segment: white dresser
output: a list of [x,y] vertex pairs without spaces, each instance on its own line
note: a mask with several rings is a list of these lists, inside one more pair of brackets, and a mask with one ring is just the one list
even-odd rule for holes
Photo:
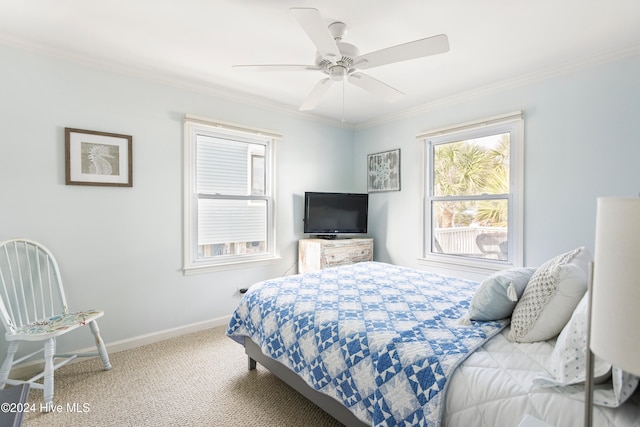
[[303,273],[320,270],[325,268],[373,260],[373,238],[345,238],[331,239],[312,238],[299,240],[298,257],[298,272]]

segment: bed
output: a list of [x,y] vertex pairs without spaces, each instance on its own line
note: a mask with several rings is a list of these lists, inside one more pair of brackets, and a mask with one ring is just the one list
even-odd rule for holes
[[[538,269],[523,269],[503,275],[489,285],[378,262],[364,262],[265,281],[250,287],[235,311],[226,334],[244,346],[250,370],[260,363],[346,426],[385,426],[404,425],[427,426],[518,426],[526,415],[556,426],[583,425],[583,384],[557,378],[566,374],[550,369],[550,360],[557,356],[562,336],[528,342],[518,327],[516,305],[528,300],[525,290]],[[595,401],[594,426],[640,426],[640,407],[636,393],[637,378],[598,362],[597,373],[604,370]],[[561,329],[567,329],[584,298],[573,296],[569,315]],[[549,319],[553,314],[542,312],[540,318]]]

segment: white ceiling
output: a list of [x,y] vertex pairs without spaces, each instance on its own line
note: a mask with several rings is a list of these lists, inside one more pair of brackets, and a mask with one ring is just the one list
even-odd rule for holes
[[448,35],[450,47],[449,53],[368,69],[366,73],[404,92],[403,99],[390,104],[350,84],[337,83],[333,85],[312,114],[360,125],[480,88],[491,87],[505,81],[640,51],[640,1],[636,0],[342,0],[289,1],[281,0],[0,0],[0,42],[96,66],[162,81],[174,82],[225,96],[230,91],[244,98],[247,94],[295,111],[318,81],[326,76],[319,71],[295,72],[253,72],[232,70],[233,64],[314,64],[315,47],[289,11],[289,7],[313,7],[318,9],[328,24],[337,20],[345,22],[349,29],[343,41],[354,44],[364,53],[443,33]]

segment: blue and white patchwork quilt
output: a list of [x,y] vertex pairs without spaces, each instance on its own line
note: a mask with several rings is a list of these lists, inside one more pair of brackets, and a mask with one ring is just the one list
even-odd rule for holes
[[471,353],[506,326],[508,321],[474,322],[464,327],[458,320],[467,312],[478,283],[422,271],[375,262],[365,262],[261,282],[251,287],[241,301],[228,326],[227,335],[241,343],[246,335],[259,345],[264,353],[293,370],[311,386],[343,403],[360,419],[375,426],[436,426],[440,424],[448,380],[458,365]]

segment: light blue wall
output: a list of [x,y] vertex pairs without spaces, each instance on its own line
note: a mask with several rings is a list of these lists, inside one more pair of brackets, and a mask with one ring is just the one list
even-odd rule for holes
[[[297,258],[297,240],[302,237],[303,197],[304,190],[349,191],[353,185],[353,130],[324,124],[296,116],[250,106],[213,97],[0,46],[0,240],[13,237],[26,237],[40,241],[52,250],[60,262],[71,308],[102,308],[107,313],[100,323],[104,340],[108,343],[231,315],[238,301],[235,296],[237,288],[284,274]],[[186,113],[272,130],[285,136],[277,145],[277,238],[282,260],[267,266],[230,270],[213,274],[182,275],[182,267],[183,134],[182,117]],[[133,136],[133,188],[65,186],[64,146],[64,127],[119,133]],[[92,342],[88,330],[78,338],[64,337],[59,341],[59,349],[88,347]],[[4,355],[4,342],[0,341],[0,354]]]
[[636,196],[640,191],[640,55],[612,62],[517,85],[460,98],[388,123],[357,130],[355,149],[356,181],[359,190],[366,190],[366,154],[401,147],[401,192],[379,193],[370,195],[370,232],[375,238],[375,256],[378,260],[417,267],[420,244],[421,165],[422,145],[414,137],[421,132],[520,110],[524,111],[525,123],[525,239],[524,252],[526,265],[536,266],[558,253],[583,245],[593,251],[596,198],[600,196]]
[[[112,73],[0,46],[0,239],[19,236],[37,239],[49,246],[60,259],[72,307],[101,307],[107,314],[100,324],[106,344],[229,315],[237,303],[236,288],[285,273],[297,259],[297,241],[302,235],[302,194],[306,191],[366,191],[366,154],[401,147],[402,169],[402,191],[370,195],[370,234],[375,237],[375,259],[418,268],[421,158],[421,146],[414,137],[422,131],[517,110],[525,113],[525,264],[537,266],[551,256],[579,245],[593,246],[596,196],[637,194],[640,190],[640,120],[640,56],[631,57],[508,89],[494,90],[450,102],[382,124],[350,130],[271,110]],[[283,260],[272,265],[190,276],[182,275],[182,114],[187,113],[273,130],[285,136],[277,148],[278,178],[277,210],[278,244]],[[64,185],[64,131],[65,126],[133,135],[134,188],[68,186]],[[59,349],[87,347],[86,336],[60,340]]]

